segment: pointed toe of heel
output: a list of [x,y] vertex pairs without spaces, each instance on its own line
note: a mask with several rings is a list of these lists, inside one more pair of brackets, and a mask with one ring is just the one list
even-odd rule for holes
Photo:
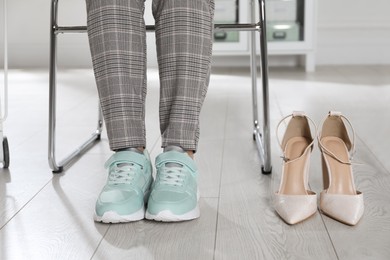
[[[311,132],[309,120],[316,129],[314,122],[304,114],[304,112],[295,111],[290,115],[283,118],[279,123],[277,127],[277,135],[279,144],[283,152],[283,166],[281,180],[279,190],[275,193],[274,202],[274,207],[279,216],[288,224],[292,225],[307,219],[317,211],[317,198],[315,193],[309,190],[309,184],[308,186],[310,158],[314,142]],[[280,142],[278,135],[280,125],[288,118],[290,119],[283,137],[282,142]]]
[[[320,208],[323,213],[336,220],[349,225],[356,225],[362,217],[364,210],[363,194],[356,189],[354,179],[352,164],[352,156],[355,146],[355,132],[353,127],[349,120],[339,112],[330,111],[322,123],[322,130],[318,136],[318,141],[322,154],[322,162],[324,189],[320,196]],[[352,136],[352,140],[349,135],[348,125]]]
[[359,192],[355,195],[331,194],[325,192],[327,191],[323,191],[320,195],[320,207],[322,212],[332,218],[337,220],[341,222],[352,226],[357,224],[361,218],[364,212],[363,193]]
[[286,195],[276,194],[274,201],[274,207],[276,211],[283,220],[288,224],[292,225],[300,222],[305,220],[314,214],[317,210],[317,198],[314,192],[311,191],[309,195]]

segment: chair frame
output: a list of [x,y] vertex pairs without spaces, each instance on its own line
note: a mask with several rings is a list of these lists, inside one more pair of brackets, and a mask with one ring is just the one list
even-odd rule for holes
[[[253,133],[253,137],[256,142],[260,158],[262,162],[262,174],[270,174],[272,170],[271,161],[271,154],[269,116],[269,97],[267,48],[266,29],[265,0],[258,0],[259,22],[255,22],[256,7],[255,0],[251,0],[251,23],[231,24],[214,24],[214,31],[246,31],[251,32],[250,37],[250,64],[252,83],[253,122],[254,126]],[[56,161],[56,85],[57,63],[57,40],[59,34],[76,33],[87,33],[87,26],[58,26],[58,4],[59,0],[51,0],[50,39],[50,59],[49,92],[49,125],[48,158],[50,167],[54,173],[60,173],[90,148],[95,143],[100,139],[103,126],[103,118],[100,107],[98,110],[98,119],[97,128],[85,142],[70,154],[60,161]],[[260,64],[262,87],[263,121],[263,126],[261,132],[258,110],[257,75],[256,35],[256,34],[259,31]],[[151,32],[155,31],[155,25],[146,25],[146,31]]]
[[[7,9],[7,0],[3,0],[3,31],[4,45],[3,49],[4,53],[3,68],[4,75],[3,82],[3,87],[1,91],[0,96],[3,94],[3,98],[0,98],[0,163],[2,164],[3,168],[8,168],[10,163],[10,156],[9,151],[8,140],[4,133],[4,123],[8,116],[8,27],[7,22],[8,24]],[[4,103],[1,102],[4,101]]]

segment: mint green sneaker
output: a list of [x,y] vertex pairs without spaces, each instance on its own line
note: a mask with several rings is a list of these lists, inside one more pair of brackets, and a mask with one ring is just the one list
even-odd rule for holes
[[197,218],[200,216],[200,212],[198,204],[199,196],[197,185],[197,168],[194,161],[185,153],[174,151],[161,153],[156,159],[157,174],[156,179],[152,185],[152,190],[148,202],[147,210],[145,215],[146,219],[168,222],[172,222],[189,220]]
[[145,149],[143,154],[131,151],[123,151],[117,152],[111,156],[105,164],[109,171],[108,179],[96,202],[94,220],[99,222],[110,223],[118,223],[135,221],[144,219],[145,215],[145,204],[149,194],[152,181],[152,167],[148,153]]

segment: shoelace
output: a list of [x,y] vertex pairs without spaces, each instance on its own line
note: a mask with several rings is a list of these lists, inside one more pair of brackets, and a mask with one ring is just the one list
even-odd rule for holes
[[163,184],[173,186],[183,186],[185,177],[186,175],[183,171],[183,167],[169,166],[171,167],[167,167],[162,171],[160,173],[160,177],[159,175],[160,181],[160,183]]
[[135,165],[134,164],[126,163],[117,163],[119,164],[115,164],[110,172],[109,177],[109,184],[113,185],[122,184],[132,184],[135,178],[137,169]]

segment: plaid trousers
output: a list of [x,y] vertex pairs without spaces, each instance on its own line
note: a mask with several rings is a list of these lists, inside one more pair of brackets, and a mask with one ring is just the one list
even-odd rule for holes
[[[146,64],[146,34],[144,18],[144,0],[86,0],[87,8],[87,28],[93,65],[103,116],[105,121],[111,150],[115,150],[132,147],[146,147],[145,128]],[[156,40],[160,82],[160,101],[159,105],[160,127],[162,139],[162,148],[171,145],[181,146],[185,150],[196,150],[199,137],[199,116],[209,83],[212,43],[214,0],[153,0],[152,7],[156,30]]]

